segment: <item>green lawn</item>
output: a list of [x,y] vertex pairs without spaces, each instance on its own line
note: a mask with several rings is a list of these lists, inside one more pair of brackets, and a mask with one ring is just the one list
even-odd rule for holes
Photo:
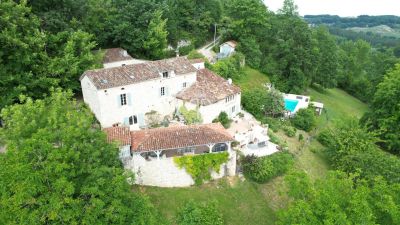
[[233,181],[225,179],[200,186],[196,186],[187,188],[168,188],[146,187],[140,189],[147,194],[154,205],[160,210],[162,215],[170,222],[173,222],[177,212],[187,201],[192,200],[200,202],[215,200],[218,202],[218,208],[222,213],[226,224],[238,225],[247,224],[274,224],[275,218],[275,214],[266,201],[264,196],[260,189],[260,185],[248,182],[241,182],[236,177]]
[[246,66],[244,69],[244,76],[234,82],[243,90],[247,90],[270,82],[268,76],[260,72],[259,71]]
[[320,129],[326,126],[331,124],[333,121],[344,118],[349,117],[361,118],[366,111],[368,110],[368,106],[364,103],[355,98],[344,91],[340,89],[334,88],[336,89],[328,89],[321,92],[311,89],[307,92],[311,95],[312,101],[316,101],[324,103],[324,112],[318,119],[318,128]]
[[[134,187],[147,194],[151,201],[160,212],[163,217],[173,224],[177,212],[188,200],[201,201],[216,200],[219,204],[218,208],[222,213],[227,224],[274,224],[276,220],[276,211],[286,206],[288,199],[286,195],[285,187],[282,176],[275,179],[265,184],[257,184],[247,181],[241,181],[237,178],[231,179],[224,179],[200,186],[183,188]],[[349,116],[360,118],[368,108],[365,104],[359,101],[345,92],[339,89],[332,89],[319,92],[311,88],[307,93],[312,96],[313,100],[323,102],[326,110],[318,119],[318,129],[311,134],[313,135],[327,125],[331,124],[334,120]],[[292,138],[287,137],[282,130],[274,134],[285,142],[291,151],[296,157],[295,168],[306,171],[312,179],[321,178],[328,172],[329,166],[325,157],[321,150],[323,147],[315,138],[311,138],[310,142],[298,140],[298,134],[302,132],[305,141],[311,135],[302,131],[298,131],[297,135]],[[269,81],[267,76],[255,70],[249,68],[245,68],[247,76],[236,82],[242,89],[250,88],[260,85]]]

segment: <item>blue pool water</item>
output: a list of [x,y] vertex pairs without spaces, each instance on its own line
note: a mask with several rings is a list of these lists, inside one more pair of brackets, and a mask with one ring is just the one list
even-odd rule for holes
[[298,100],[284,99],[285,107],[285,109],[291,111],[289,112],[294,112],[295,109],[299,101]]

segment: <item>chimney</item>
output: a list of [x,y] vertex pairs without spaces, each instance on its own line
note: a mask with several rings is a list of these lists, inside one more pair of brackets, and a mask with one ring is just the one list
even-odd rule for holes
[[176,52],[176,57],[177,57],[181,56],[179,54],[179,48],[177,48],[175,52]]
[[230,78],[228,78],[228,84],[232,85],[232,79]]
[[123,56],[126,57],[128,56],[128,54],[126,50],[123,50],[122,53]]

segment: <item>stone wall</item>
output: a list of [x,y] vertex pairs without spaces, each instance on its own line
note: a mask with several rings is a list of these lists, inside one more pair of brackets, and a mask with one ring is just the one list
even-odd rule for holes
[[[160,158],[160,160],[155,159],[151,161],[146,161],[144,158],[137,154],[135,154],[130,161],[125,164],[125,168],[132,170],[135,174],[135,183],[141,185],[155,186],[164,187],[186,187],[194,185],[194,181],[184,168],[181,169],[177,167],[173,159],[174,158]],[[236,153],[232,151],[229,151],[229,161],[221,166],[219,173],[217,173],[214,171],[211,173],[212,179],[217,179],[221,178],[225,176],[234,176],[236,171]]]

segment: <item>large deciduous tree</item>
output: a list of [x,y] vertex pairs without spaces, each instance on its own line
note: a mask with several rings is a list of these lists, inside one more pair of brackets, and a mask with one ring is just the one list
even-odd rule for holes
[[153,208],[148,201],[137,193],[132,192],[118,158],[118,148],[106,142],[105,134],[94,124],[94,118],[88,109],[70,99],[73,93],[56,90],[47,99],[34,101],[27,97],[22,104],[15,105],[4,109],[1,115],[4,120],[4,126],[1,130],[1,136],[7,147],[6,153],[0,159],[0,224],[156,224]]
[[369,126],[370,124],[370,129],[376,131],[382,141],[378,143],[393,153],[400,154],[400,81],[400,64],[397,64],[393,70],[386,74],[383,81],[378,85],[377,90],[373,98],[371,106],[371,110],[366,116],[366,121]]
[[57,83],[55,79],[49,78],[45,76],[46,66],[45,62],[47,57],[44,51],[45,43],[45,35],[39,29],[39,21],[37,17],[32,14],[30,10],[26,5],[26,1],[22,1],[18,4],[10,0],[0,1],[0,25],[1,29],[0,36],[0,109],[5,106],[17,101],[19,95],[24,94],[37,97],[42,95],[48,87]]
[[278,223],[283,225],[300,224],[309,225],[320,224],[400,224],[400,199],[398,196],[400,189],[400,185],[396,184],[389,184],[379,177],[369,181],[361,179],[356,175],[347,175],[341,172],[332,172],[325,178],[312,183],[305,173],[297,172],[286,177],[285,179],[289,187],[289,196],[293,198],[288,208],[280,211]]
[[148,58],[157,59],[161,58],[164,56],[165,50],[167,46],[167,39],[168,33],[166,30],[166,24],[167,20],[162,18],[162,14],[163,15],[161,10],[157,10],[154,14],[154,16],[150,21],[147,32],[147,36],[145,40],[144,39],[143,47],[146,51]]

